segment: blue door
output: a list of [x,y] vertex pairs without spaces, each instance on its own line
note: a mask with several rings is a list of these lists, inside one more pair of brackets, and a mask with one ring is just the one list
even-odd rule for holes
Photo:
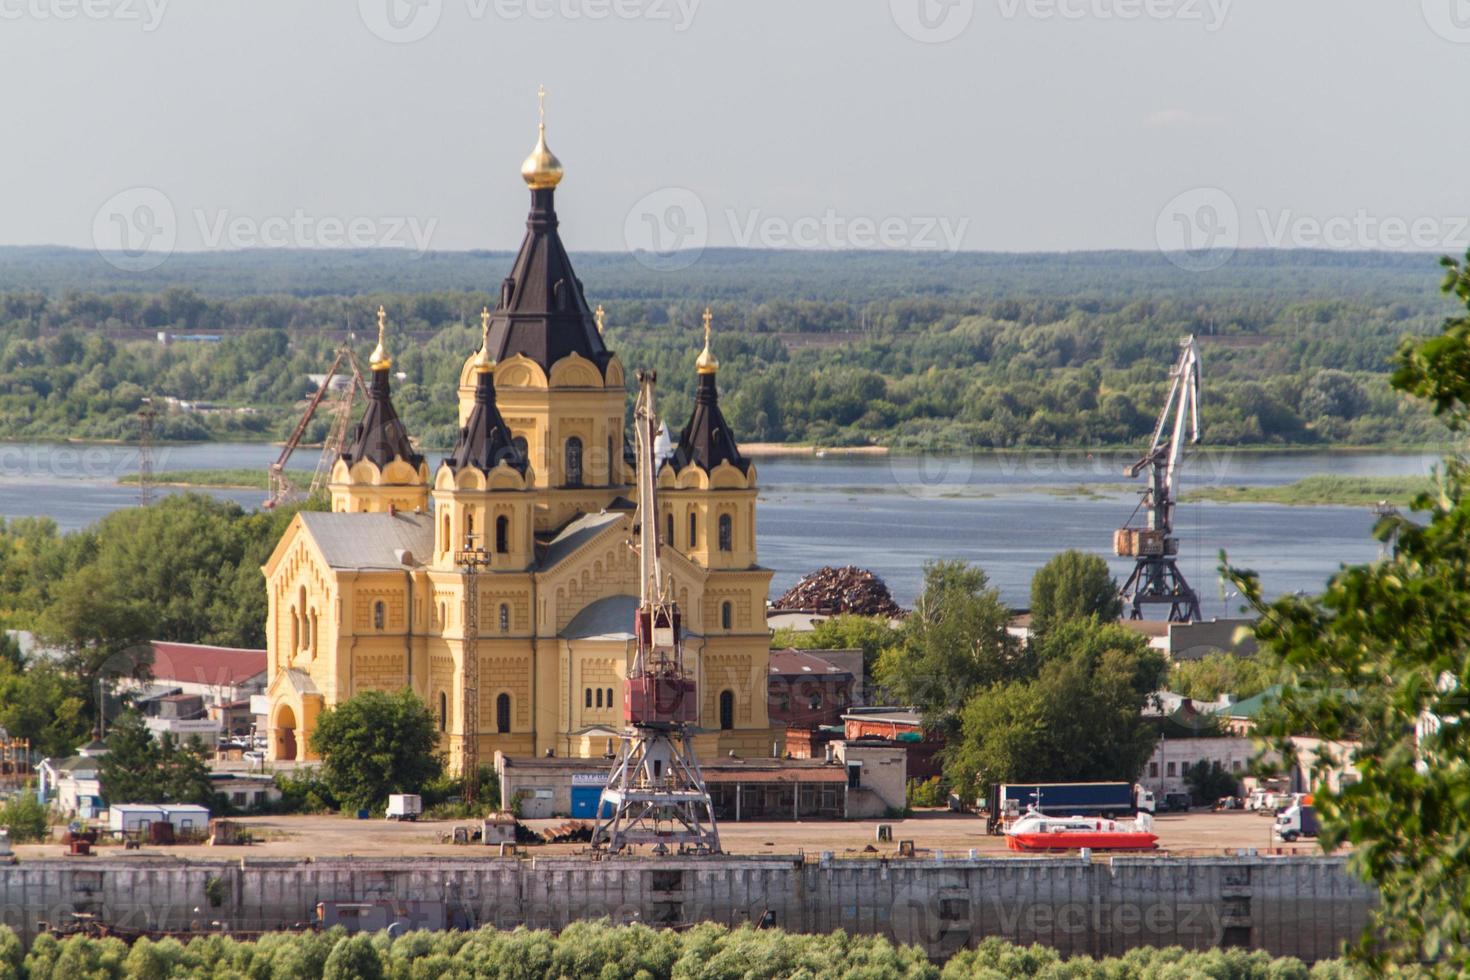
[[571,791],[571,816],[575,818],[588,819],[594,819],[600,801],[602,786],[593,785],[591,786],[572,786]]

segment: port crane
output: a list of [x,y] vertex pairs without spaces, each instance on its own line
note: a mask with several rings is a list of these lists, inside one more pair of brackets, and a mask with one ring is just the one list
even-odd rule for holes
[[624,687],[624,743],[603,791],[592,842],[593,848],[614,856],[633,844],[653,844],[653,853],[709,854],[720,853],[719,837],[710,797],[691,740],[698,713],[696,683],[683,666],[681,616],[661,571],[655,472],[659,424],[654,405],[655,373],[638,372],[639,391],[634,422],[637,440],[638,499],[637,526],[641,599],[635,617],[635,649]]
[[[1146,606],[1167,604],[1169,622],[1191,622],[1202,618],[1198,596],[1179,570],[1176,559],[1180,547],[1172,526],[1184,443],[1198,443],[1200,435],[1199,409],[1200,359],[1194,335],[1180,340],[1180,356],[1170,373],[1171,383],[1169,394],[1155,426],[1149,451],[1123,472],[1134,479],[1146,470],[1149,478],[1139,505],[1127,525],[1115,532],[1114,549],[1118,556],[1135,559],[1134,569],[1119,591],[1133,619],[1143,619]],[[1134,522],[1142,513],[1142,527]]]
[[340,374],[350,370],[351,380],[342,396],[332,410],[336,416],[322,447],[306,496],[310,497],[322,489],[343,446],[357,395],[368,395],[358,360],[349,342],[339,347],[320,385],[312,396],[276,461],[268,466],[268,496],[262,506],[267,509],[273,508],[299,495],[300,491],[287,475],[286,466],[299,445],[307,429],[332,387],[334,379]]

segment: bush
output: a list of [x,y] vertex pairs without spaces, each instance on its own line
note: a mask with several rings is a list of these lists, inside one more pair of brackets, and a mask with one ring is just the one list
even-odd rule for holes
[[33,791],[26,789],[0,807],[0,826],[8,830],[11,842],[44,841],[49,835],[51,815],[48,807],[41,803]]
[[910,808],[929,807],[941,807],[947,804],[948,794],[939,776],[923,781],[912,779],[908,781],[906,790],[907,804]]

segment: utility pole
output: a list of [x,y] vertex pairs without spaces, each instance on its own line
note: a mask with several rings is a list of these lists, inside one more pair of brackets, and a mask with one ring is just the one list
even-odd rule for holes
[[138,501],[140,506],[147,507],[153,502],[153,470],[152,449],[155,414],[151,397],[144,396],[138,412],[139,432],[139,453],[138,457],[139,475]]
[[478,577],[480,572],[491,565],[491,555],[482,547],[473,547],[473,536],[467,536],[464,549],[455,558],[464,575],[463,668],[461,681],[462,697],[462,763],[463,799],[468,804],[477,800],[479,769],[478,759],[479,711],[479,659],[478,655],[479,621]]

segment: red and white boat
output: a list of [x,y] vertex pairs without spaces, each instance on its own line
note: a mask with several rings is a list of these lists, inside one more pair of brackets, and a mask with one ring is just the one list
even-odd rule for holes
[[1010,850],[1026,852],[1056,852],[1089,848],[1095,850],[1156,850],[1158,836],[1152,832],[1152,817],[1145,812],[1140,812],[1133,821],[1120,822],[1112,819],[1077,816],[1063,817],[1049,816],[1033,807],[1003,830]]

